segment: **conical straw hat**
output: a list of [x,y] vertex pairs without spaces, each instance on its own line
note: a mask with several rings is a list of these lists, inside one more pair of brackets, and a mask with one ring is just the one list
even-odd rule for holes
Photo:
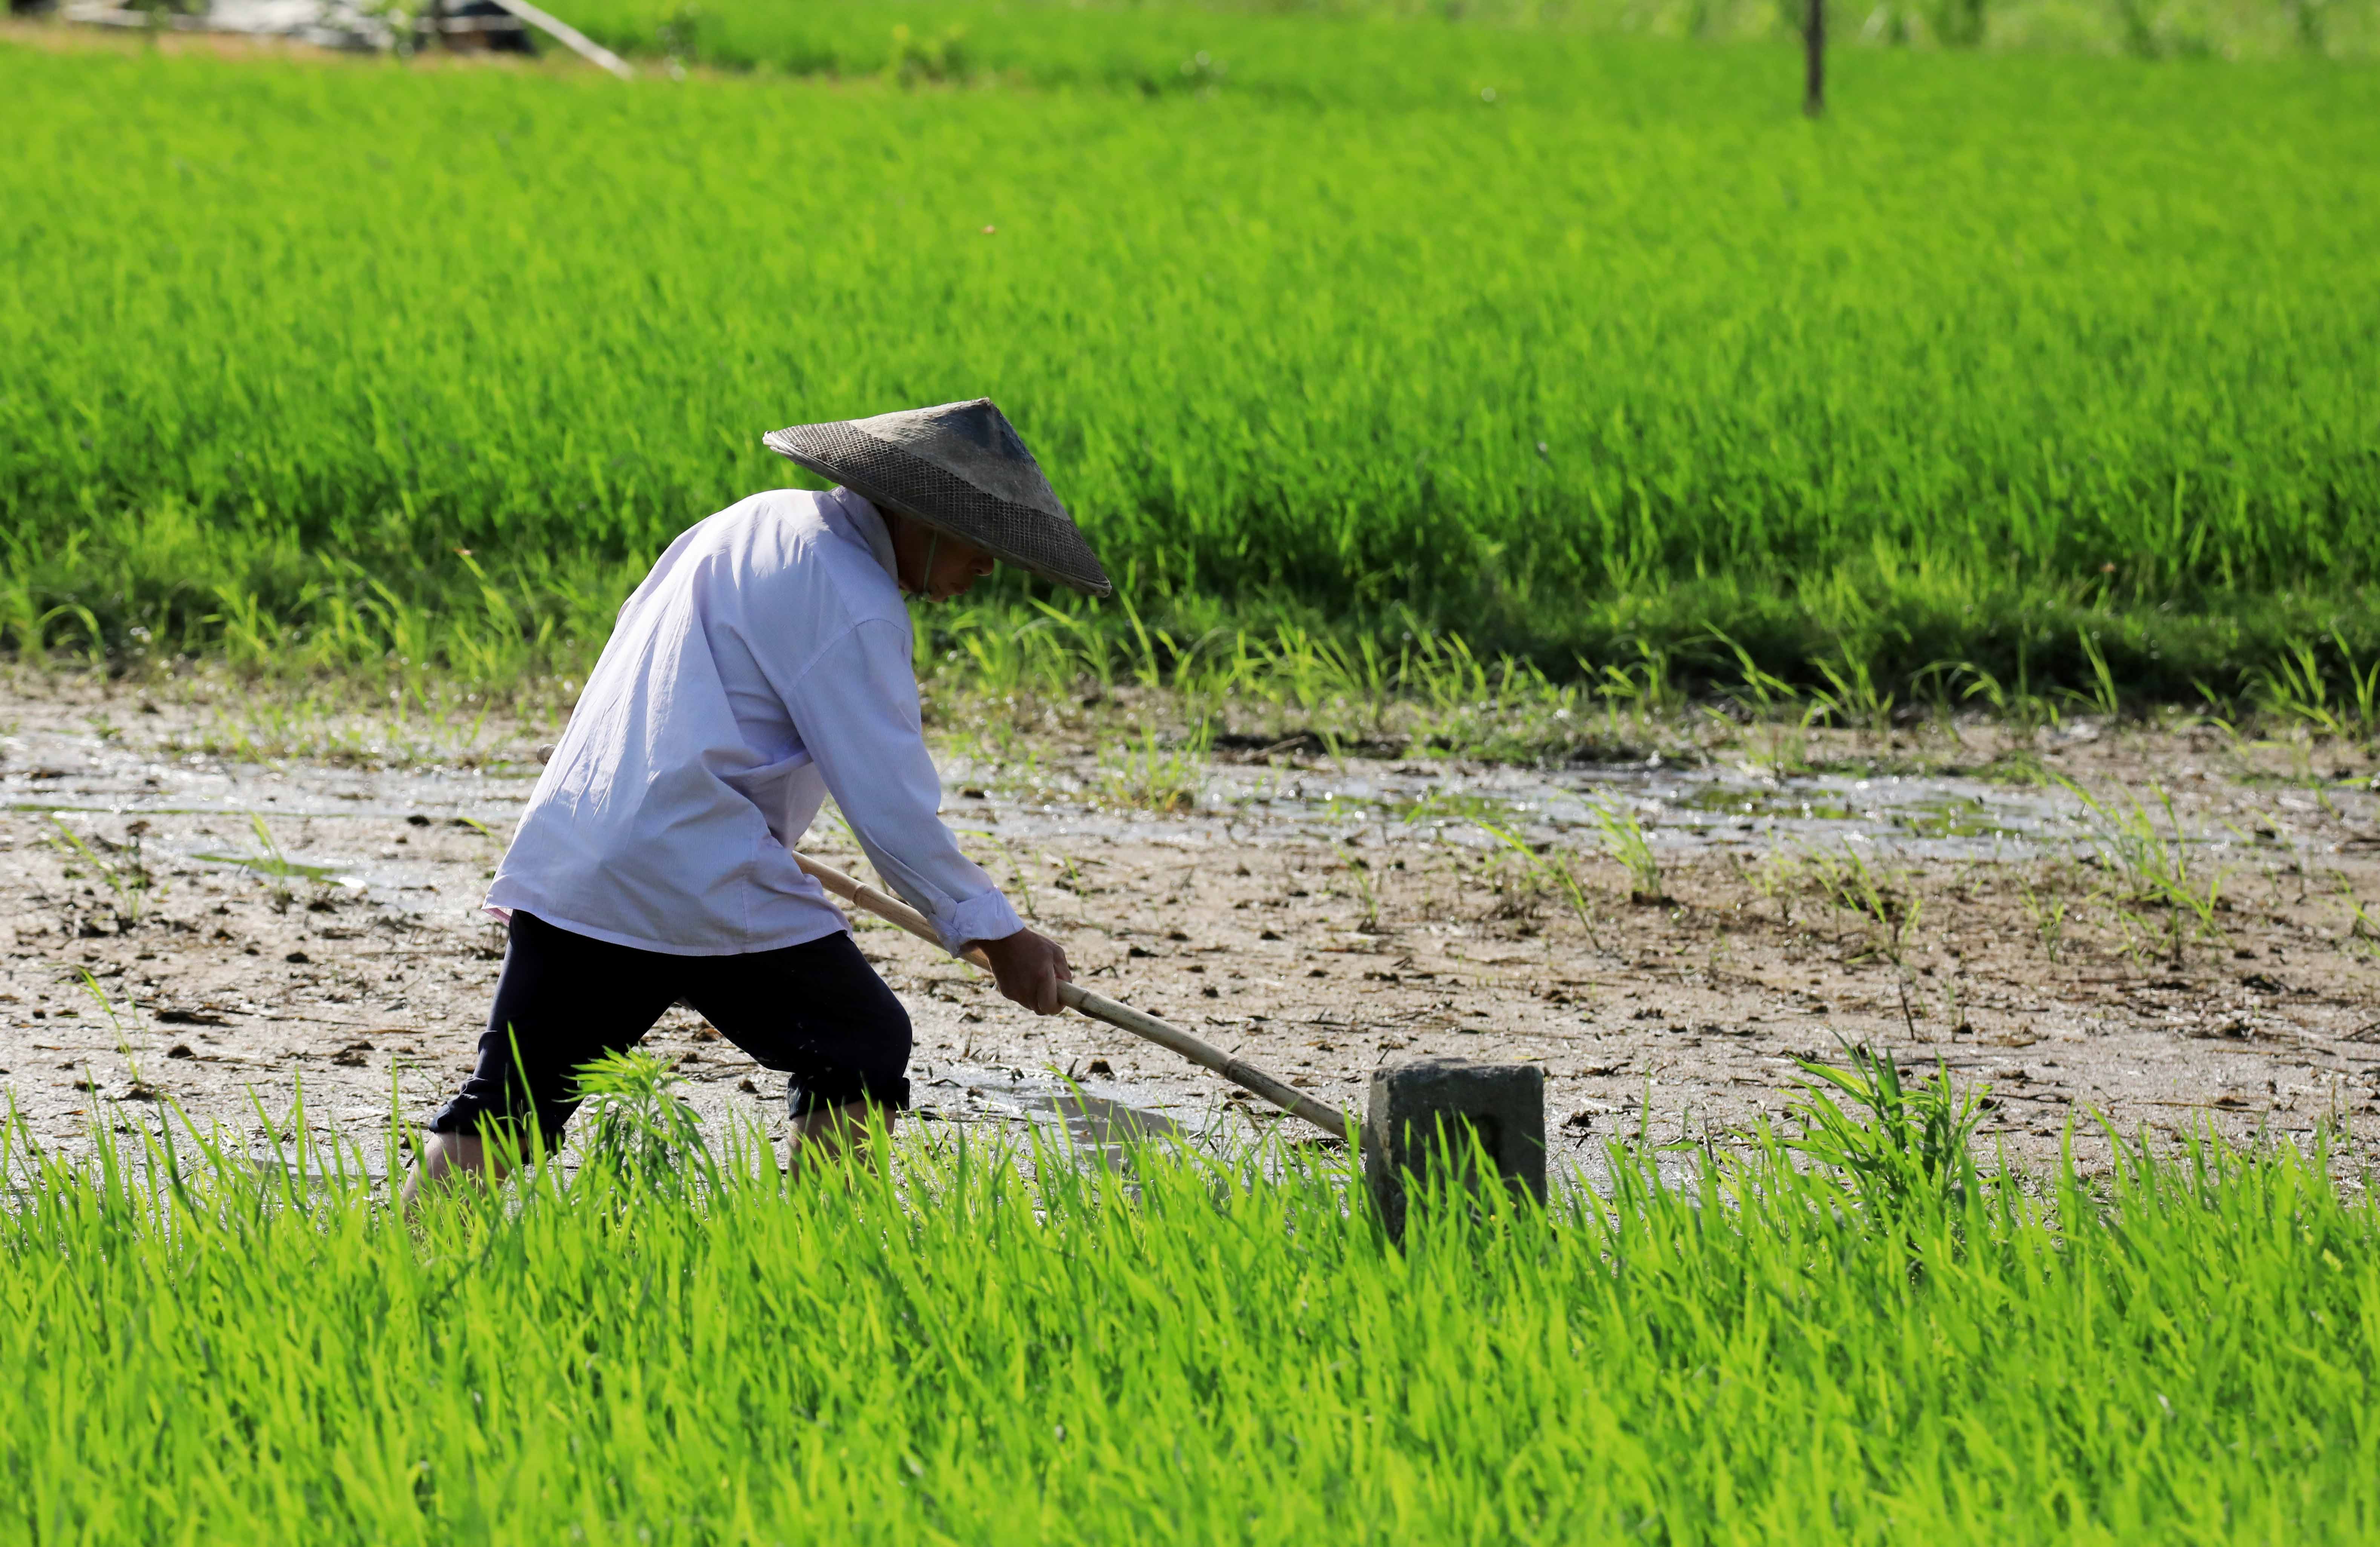
[[969,401],[888,413],[864,419],[792,426],[764,435],[763,445],[812,471],[1008,562],[1090,595],[1107,596],[1113,589],[1100,564],[1009,421],[988,397]]

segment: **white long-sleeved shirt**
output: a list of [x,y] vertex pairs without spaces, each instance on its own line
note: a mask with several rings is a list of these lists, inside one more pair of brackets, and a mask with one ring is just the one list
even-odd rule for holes
[[875,868],[933,923],[950,950],[1021,929],[1014,910],[940,821],[941,784],[923,741],[910,626],[884,521],[865,498],[841,488],[824,495],[788,490],[754,495],[697,524],[675,540],[626,603],[518,825],[486,896],[489,910],[505,918],[516,908],[590,938],[674,955],[729,955],[770,950],[821,938],[848,925],[790,854],[831,793]]

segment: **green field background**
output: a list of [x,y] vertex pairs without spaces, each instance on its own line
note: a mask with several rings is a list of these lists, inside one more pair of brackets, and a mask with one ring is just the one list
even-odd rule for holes
[[[1557,91],[1580,57],[1618,35],[1710,42],[1798,41],[1799,0],[565,0],[556,7],[567,19],[617,49],[716,66],[849,76],[889,70],[896,76],[1131,89],[1150,94],[1221,90],[1286,98],[1378,104],[1394,93],[1426,96],[1441,88],[1513,82],[1516,72]],[[2368,62],[2380,55],[2380,5],[2372,0],[1875,0],[1862,7],[1833,6],[1830,35],[1834,48],[1951,48],[2117,55],[2143,59],[2321,58]]]
[[2180,695],[2338,624],[2352,645],[2380,643],[2380,77],[2319,63],[2169,64],[2032,55],[1860,51],[1838,59],[1831,116],[1803,121],[1791,52],[1512,30],[1304,20],[1352,42],[1305,53],[1316,91],[1042,89],[440,69],[0,50],[16,136],[1,165],[0,614],[12,639],[205,647],[229,631],[344,630],[353,650],[402,649],[423,614],[483,610],[566,657],[599,641],[618,598],[671,534],[751,490],[801,481],[757,444],[775,425],[990,393],[1010,411],[1142,610],[1194,626],[1291,616],[1339,629],[1438,627],[1558,665],[1724,627],[1785,671],[1838,650],[1894,675],[1949,657],[2059,673],[2089,630],[2137,691]]

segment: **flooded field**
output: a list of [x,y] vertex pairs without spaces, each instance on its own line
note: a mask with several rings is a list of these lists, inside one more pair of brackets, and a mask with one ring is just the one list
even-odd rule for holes
[[[1118,786],[1113,749],[1133,725],[1040,745],[1028,764],[949,745],[946,814],[974,851],[1100,991],[1171,1019],[1335,1103],[1359,1108],[1373,1066],[1427,1053],[1542,1062],[1560,1159],[1592,1169],[1602,1141],[1621,1132],[1700,1140],[1783,1111],[1801,1060],[1863,1041],[1990,1089],[1985,1134],[2020,1158],[2046,1159],[2079,1118],[2083,1150],[2098,1149],[2093,1112],[2125,1130],[2333,1133],[2347,1162],[2380,1153],[2380,838],[2370,766],[2344,751],[2233,743],[2204,730],[2108,729],[2082,723],[2021,735],[1979,725],[1874,738],[1814,737],[1792,769],[1712,726],[1683,728],[1664,754],[1631,764],[1548,770],[1330,756],[1301,744],[1170,761],[1161,788]],[[433,1109],[467,1070],[502,955],[502,931],[478,910],[481,887],[533,783],[550,724],[322,740],[315,757],[280,755],[257,706],[220,683],[139,692],[28,674],[0,701],[0,1081],[42,1141],[73,1148],[95,1117],[127,1124],[174,1106],[258,1147],[304,1124],[366,1142]],[[1099,1024],[1015,1013],[977,972],[866,918],[857,934],[913,1012],[919,1120],[1023,1131],[1064,1121],[1093,1143],[1136,1125],[1196,1142],[1274,1118],[1194,1067]],[[654,1033],[706,1120],[783,1127],[783,1088],[684,1009]],[[862,863],[830,815],[809,847],[850,869]]]

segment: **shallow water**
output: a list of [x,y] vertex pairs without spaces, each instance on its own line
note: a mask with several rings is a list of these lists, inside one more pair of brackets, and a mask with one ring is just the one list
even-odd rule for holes
[[959,800],[950,813],[954,822],[1005,838],[1050,839],[1081,834],[1230,844],[1273,841],[1450,842],[1477,848],[1498,846],[1491,825],[1531,842],[1591,851],[1602,847],[1604,810],[1635,821],[1650,846],[1668,856],[1740,846],[1865,844],[1910,859],[1965,859],[2028,856],[2085,836],[2082,806],[2063,790],[1953,776],[1815,774],[1773,780],[1738,769],[1642,765],[1553,771],[1489,767],[1352,764],[1343,771],[1253,772],[1226,764],[1211,768],[1196,811],[1168,814],[1115,810],[1038,793],[1015,799],[990,785],[984,798]]
[[[1200,847],[1301,843],[1441,843],[1492,849],[1498,829],[1535,845],[1594,853],[1605,846],[1606,810],[1633,823],[1664,860],[1712,850],[1863,847],[1878,857],[1953,861],[2028,858],[2089,839],[2082,806],[2063,789],[1950,775],[1816,774],[1775,779],[1736,765],[1692,766],[1655,761],[1554,771],[1461,763],[1363,762],[1284,769],[1217,762],[1204,770],[1194,810],[1162,813],[1100,803],[1090,789],[1066,775],[1023,786],[987,768],[951,764],[945,815],[961,832],[1037,844],[1095,837]],[[469,828],[486,836],[492,862],[540,773],[534,763],[360,769],[299,762],[245,763],[203,754],[152,757],[80,734],[26,731],[0,773],[0,806],[77,821],[79,814],[222,816],[238,826],[192,843],[151,842],[151,859],[242,868],[364,889],[407,907],[430,889],[434,866],[378,846],[339,842],[336,823],[363,819]],[[264,821],[277,855],[254,837],[249,818]]]

